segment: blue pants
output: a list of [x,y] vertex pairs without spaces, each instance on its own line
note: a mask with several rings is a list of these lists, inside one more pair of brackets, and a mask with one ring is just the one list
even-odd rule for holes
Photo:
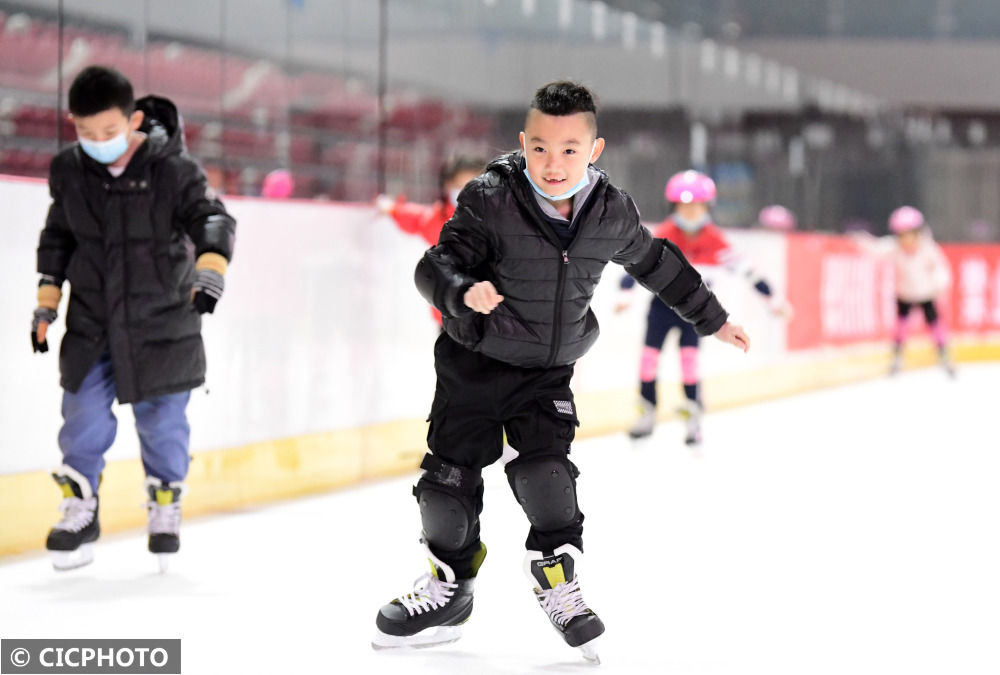
[[[116,394],[110,354],[105,353],[88,373],[77,393],[64,392],[62,407],[63,424],[58,437],[64,463],[88,478],[96,495],[99,477],[105,465],[104,454],[111,446],[116,436],[117,420],[111,409]],[[136,403],[132,405],[141,448],[141,456],[146,475],[168,482],[183,481],[188,472],[190,428],[185,413],[190,396],[190,390],[158,397]]]

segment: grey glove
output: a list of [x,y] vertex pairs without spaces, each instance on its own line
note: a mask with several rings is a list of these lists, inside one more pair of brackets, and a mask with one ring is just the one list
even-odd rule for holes
[[56,310],[43,307],[39,307],[34,310],[31,328],[31,336],[33,352],[39,352],[44,353],[48,351],[48,347],[47,340],[38,341],[38,328],[40,323],[46,323],[50,325],[57,319],[58,315]]
[[193,286],[195,293],[193,301],[196,310],[201,314],[213,312],[217,302],[221,298],[225,285],[224,277],[216,271],[208,269],[201,269],[196,272],[195,280]]

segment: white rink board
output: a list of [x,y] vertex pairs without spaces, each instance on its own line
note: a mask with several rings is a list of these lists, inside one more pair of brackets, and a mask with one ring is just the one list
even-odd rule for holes
[[[196,391],[189,408],[193,452],[234,447],[254,442],[425,416],[433,394],[432,345],[438,331],[425,304],[413,287],[413,268],[424,248],[423,240],[401,233],[390,219],[377,217],[372,207],[301,201],[279,202],[229,197],[225,203],[238,221],[236,252],[218,311],[204,320],[209,369],[207,388]],[[0,296],[0,359],[0,475],[49,468],[60,461],[55,439],[61,422],[57,348],[62,336],[65,302],[49,336],[53,351],[45,355],[31,354],[28,329],[35,302],[35,249],[50,199],[44,182],[0,179],[0,199],[7,222],[0,277],[5,293]],[[638,288],[632,309],[617,317],[613,312],[622,268],[610,265],[593,304],[602,325],[602,339],[580,363],[574,386],[579,393],[635,386],[649,294]],[[738,280],[723,278],[716,290],[736,319],[745,323],[755,343],[749,356],[710,340],[702,359],[706,375],[758,367],[780,360],[785,351],[782,323],[768,316],[764,304]],[[733,232],[733,239],[778,288],[784,288],[784,240],[767,233]],[[119,437],[106,457],[111,460],[139,456],[130,408],[119,410]],[[677,355],[668,350],[660,371],[665,381],[678,379]]]

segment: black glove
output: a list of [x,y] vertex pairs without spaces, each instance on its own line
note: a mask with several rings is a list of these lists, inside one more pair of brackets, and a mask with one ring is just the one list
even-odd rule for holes
[[31,327],[31,337],[33,352],[39,352],[44,353],[48,351],[48,347],[47,340],[39,341],[37,332],[40,323],[44,322],[50,325],[55,321],[58,315],[55,310],[43,307],[37,307],[34,311]]
[[223,292],[225,284],[223,276],[214,270],[206,269],[197,270],[193,287],[195,294],[193,300],[194,307],[201,314],[212,313]]

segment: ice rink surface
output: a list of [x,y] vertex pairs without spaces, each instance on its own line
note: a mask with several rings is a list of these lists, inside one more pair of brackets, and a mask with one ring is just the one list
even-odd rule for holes
[[[695,453],[682,446],[680,424],[663,424],[651,439],[634,444],[622,434],[578,442],[572,456],[582,471],[579,485],[586,526],[582,589],[608,628],[599,644],[602,666],[588,665],[551,630],[521,570],[526,522],[498,465],[487,470],[483,536],[490,552],[478,580],[475,610],[459,642],[435,649],[375,653],[369,645],[378,606],[406,590],[427,568],[418,546],[419,518],[410,490],[415,476],[249,511],[190,521],[182,529],[183,546],[168,575],[160,576],[140,534],[104,537],[96,546],[96,561],[82,570],[56,574],[42,554],[0,563],[0,638],[182,638],[183,673],[389,673],[403,675],[434,673],[654,673],[719,675],[1000,674],[1000,364],[965,366],[954,381],[931,369],[708,415],[703,446]],[[59,497],[53,488],[53,523]]]

